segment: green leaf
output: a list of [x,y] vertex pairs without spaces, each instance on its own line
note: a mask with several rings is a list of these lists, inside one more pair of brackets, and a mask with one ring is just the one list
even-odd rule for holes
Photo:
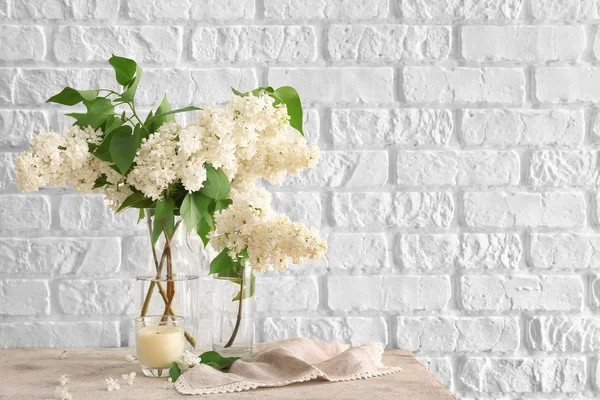
[[214,258],[210,264],[210,269],[209,274],[213,274],[221,272],[226,270],[235,268],[235,264],[233,259],[228,255],[229,249],[225,248]]
[[116,99],[117,101],[130,102],[132,101],[134,97],[140,82],[142,75],[142,69],[138,66],[136,66],[135,74],[135,78],[129,83],[126,90],[122,93],[120,97]]
[[200,193],[213,199],[218,200],[224,199],[228,194],[230,190],[230,185],[226,175],[221,169],[216,169],[209,164],[205,164],[207,171],[207,178],[205,182],[204,181],[204,186],[200,189]]
[[[148,126],[150,132],[154,132],[158,130],[159,127],[165,123],[170,122],[175,122],[175,117],[171,114],[165,114],[167,115],[156,117],[150,117],[145,124]],[[173,110],[172,109],[167,99],[167,96],[165,95],[159,106],[156,111],[156,115],[163,113],[167,113]]]
[[110,153],[110,142],[112,138],[112,131],[111,133],[105,134],[101,143],[95,150],[93,153],[98,159],[108,162],[113,162]]
[[126,58],[113,55],[109,60],[109,62],[113,67],[116,73],[116,79],[120,85],[125,86],[132,80],[135,73],[136,73],[137,66],[136,61]]
[[202,219],[199,223],[196,228],[196,231],[203,242],[205,249],[209,242],[209,238],[207,236],[210,232],[212,228],[209,224],[206,219]]
[[122,175],[125,175],[131,166],[133,162],[141,140],[137,126],[133,133],[131,127],[127,125],[123,125],[113,131],[109,149],[112,160],[115,163]]
[[232,204],[232,200],[227,198],[223,198],[225,199],[221,199],[215,202],[215,211],[220,211],[228,208],[228,206]]
[[286,105],[288,114],[290,117],[290,125],[304,135],[303,130],[303,117],[302,106],[299,95],[293,87],[287,86],[283,86],[276,89],[272,95],[275,99],[280,101]]
[[[149,122],[152,123],[166,116],[178,113],[200,110],[201,110],[201,108],[193,106],[189,106],[178,109],[162,112],[160,112],[160,114],[158,109],[156,114],[151,118]],[[159,128],[162,123],[156,127]],[[174,117],[173,120],[174,122]]]
[[129,207],[140,208],[140,209],[149,207],[153,205],[153,200],[146,197],[143,193],[138,191],[133,193],[125,199],[116,212],[119,212],[124,209]]
[[154,219],[152,237],[152,243],[155,244],[163,231],[168,238],[171,238],[174,231],[174,209],[175,205],[173,200],[169,198],[162,198],[157,201]]
[[106,121],[105,123],[105,127],[103,130],[105,135],[109,134],[117,128],[123,125],[123,123],[122,119],[113,117],[109,117]]
[[222,370],[229,368],[234,362],[240,359],[240,357],[223,357],[218,353],[214,351],[208,351],[200,355],[201,364],[205,364],[217,369]]
[[208,214],[208,207],[211,199],[198,192],[191,193],[188,193],[183,200],[180,209],[180,213],[186,226],[187,231],[190,232],[196,228],[201,220]]
[[140,208],[139,211],[137,223],[139,224],[140,221],[145,218],[145,208]]
[[[249,286],[245,286],[249,284],[246,282],[244,282],[245,285],[244,290],[244,294],[243,299],[246,299],[251,297],[254,296],[255,292],[255,280],[256,282],[255,275],[251,272]],[[239,293],[231,300],[234,301],[239,301],[241,292],[237,292]],[[239,284],[240,284],[242,280],[239,280],[235,282]],[[246,288],[249,287],[249,289]]]
[[96,99],[98,95],[98,90],[77,90],[70,87],[65,87],[61,92],[54,96],[53,96],[46,101],[48,103],[55,103],[65,105],[72,106],[79,103],[84,100],[90,101]]
[[169,370],[169,376],[171,379],[171,380],[173,383],[177,381],[181,374],[181,371],[177,363],[175,362],[173,362]]
[[90,126],[94,129],[98,129],[102,125],[103,125],[108,118],[114,116],[114,108],[110,99],[104,98],[98,98],[89,101],[84,99],[83,103],[87,109],[87,113],[75,113],[65,114],[76,119],[76,124],[82,127]]
[[93,187],[93,189],[94,189],[105,186],[107,183],[107,176],[104,174],[103,174],[99,177],[97,178]]

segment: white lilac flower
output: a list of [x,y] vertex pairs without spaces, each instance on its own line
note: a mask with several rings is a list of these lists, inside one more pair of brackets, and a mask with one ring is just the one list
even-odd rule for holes
[[70,375],[68,374],[62,374],[59,379],[59,383],[61,386],[65,386],[69,384],[70,382]]
[[[265,204],[264,196],[259,195],[251,199],[262,199],[257,203],[243,197],[243,191],[235,191],[232,196],[233,202],[227,209],[215,214],[215,230],[211,232],[210,241],[215,250],[219,251],[225,248],[229,248],[234,255],[247,248],[249,260],[253,268],[260,272],[270,269],[283,270],[287,268],[290,263],[301,263],[306,259],[316,260],[322,257],[327,249],[326,242],[320,238],[317,229],[307,227],[299,223],[291,221],[287,216],[273,212],[269,204]],[[260,193],[260,189],[256,188],[249,193]]]
[[54,391],[53,395],[54,399],[63,400],[72,400],[72,395],[69,391],[69,390],[68,386],[57,386]]
[[131,385],[129,386],[133,385],[136,377],[136,372],[132,372],[129,374],[123,374],[122,377],[126,384]]
[[125,358],[127,362],[132,362],[136,361],[136,359],[133,355],[129,354],[127,354]]
[[200,357],[187,350],[186,350],[179,360],[178,359],[177,363],[182,373],[189,369],[193,368],[198,365],[199,365],[201,360]]
[[164,382],[162,387],[164,388],[162,389],[169,389],[174,387],[174,385],[172,379],[173,378],[168,378],[167,381]]
[[109,379],[105,379],[105,381],[107,388],[108,391],[118,390],[120,389],[120,385],[118,382],[118,380],[114,379],[111,377],[107,378]]

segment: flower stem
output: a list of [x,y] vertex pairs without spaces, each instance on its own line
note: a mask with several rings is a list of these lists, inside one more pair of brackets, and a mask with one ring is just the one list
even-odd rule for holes
[[244,272],[243,268],[240,278],[240,297],[238,307],[238,311],[235,325],[231,336],[227,343],[224,346],[224,348],[228,348],[232,346],[238,333],[239,328],[241,324],[242,312],[243,308],[244,288]]
[[[176,315],[172,309],[172,305],[175,293],[175,286],[172,280],[173,273],[171,247],[169,239],[165,233],[166,242],[159,262],[155,245],[151,243],[151,248],[156,271],[156,278],[151,282],[145,297],[140,316],[146,316],[148,311],[149,305],[155,288],[158,288],[158,291],[165,304],[165,308],[163,314],[163,318],[167,318]],[[167,285],[172,285],[167,287],[167,293],[160,281],[165,260],[167,263]],[[196,344],[195,339],[184,329],[184,336],[191,346],[195,348]],[[148,229],[151,241],[152,233],[152,221],[149,214],[147,218]],[[179,220],[174,227],[174,233],[180,225]]]

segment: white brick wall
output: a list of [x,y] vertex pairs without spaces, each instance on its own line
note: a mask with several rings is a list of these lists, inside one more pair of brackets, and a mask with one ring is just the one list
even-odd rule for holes
[[267,274],[258,278],[258,339],[267,340],[300,335],[355,344],[373,340],[409,349],[446,385],[462,398],[483,399],[593,398],[600,390],[600,231],[599,157],[600,119],[595,102],[600,101],[600,0],[179,0],[0,0],[0,346],[127,346],[134,276],[144,227],[135,225],[135,214],[111,215],[97,196],[77,197],[72,192],[54,189],[27,195],[18,194],[14,183],[14,157],[27,146],[32,133],[46,127],[65,127],[64,109],[43,102],[66,85],[83,88],[116,86],[105,61],[112,52],[140,60],[145,71],[138,98],[141,109],[155,106],[165,91],[176,106],[225,101],[232,86],[242,90],[265,84],[297,86],[304,101],[307,138],[324,150],[318,167],[273,188],[275,206],[296,219],[318,226],[329,239],[330,251],[322,262],[278,275]]

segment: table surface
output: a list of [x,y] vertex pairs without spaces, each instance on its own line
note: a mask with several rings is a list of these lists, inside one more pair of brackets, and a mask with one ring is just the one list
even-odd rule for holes
[[[0,350],[0,396],[0,400],[35,399],[51,399],[59,377],[63,374],[71,375],[70,391],[74,400],[98,399],[113,399],[126,400],[130,399],[159,400],[180,399],[184,396],[171,389],[163,389],[164,379],[143,377],[137,363],[126,362],[126,355],[131,353],[132,349],[101,349],[21,348]],[[271,399],[405,399],[415,400],[457,399],[441,384],[408,352],[399,350],[391,350],[384,353],[384,364],[391,366],[399,366],[403,368],[402,372],[369,379],[335,383],[323,381],[316,381],[296,384],[278,388],[267,388],[235,393],[205,396],[212,400],[261,399],[267,397]],[[121,390],[108,392],[103,380],[109,376],[119,379]],[[124,385],[120,375],[136,371],[138,376],[133,386]],[[61,359],[64,350],[67,358]]]

